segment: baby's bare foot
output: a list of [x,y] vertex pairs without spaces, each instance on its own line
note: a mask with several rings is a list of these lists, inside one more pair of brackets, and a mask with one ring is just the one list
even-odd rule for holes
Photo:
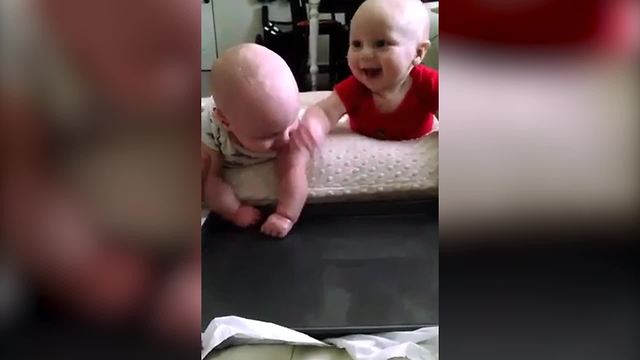
[[265,234],[274,237],[282,238],[286,236],[289,232],[293,226],[293,222],[289,219],[276,213],[270,215],[266,222],[262,225],[261,231]]
[[236,225],[240,227],[247,227],[255,224],[260,218],[261,214],[259,210],[252,206],[243,205],[238,208],[230,220]]

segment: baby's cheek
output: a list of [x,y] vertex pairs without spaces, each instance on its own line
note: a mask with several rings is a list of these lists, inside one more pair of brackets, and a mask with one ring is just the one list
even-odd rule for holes
[[261,151],[268,152],[274,150],[274,142],[267,142],[269,143],[265,143],[262,147],[263,150]]
[[248,149],[255,152],[268,152],[270,151],[272,146],[272,142],[270,141],[255,141],[250,144],[251,147]]

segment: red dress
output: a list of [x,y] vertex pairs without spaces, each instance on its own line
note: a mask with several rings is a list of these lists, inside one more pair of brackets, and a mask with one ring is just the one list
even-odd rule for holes
[[335,86],[335,90],[345,107],[350,119],[350,126],[352,130],[368,137],[391,140],[405,140],[418,138],[430,132],[433,126],[434,114],[438,109],[438,89],[439,83],[437,71],[420,64],[411,70],[410,75],[413,81],[411,87],[396,110],[389,113],[381,113],[376,108],[371,91],[352,75]]

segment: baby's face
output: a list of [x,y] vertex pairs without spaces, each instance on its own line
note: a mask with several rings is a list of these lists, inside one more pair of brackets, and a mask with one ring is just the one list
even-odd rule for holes
[[298,114],[297,107],[293,107],[290,111],[284,110],[274,114],[273,111],[261,111],[261,109],[249,110],[242,117],[236,118],[229,121],[229,129],[238,143],[248,150],[258,153],[264,153],[275,152],[287,146],[289,142],[290,134],[298,127]]
[[294,121],[282,128],[269,128],[255,129],[256,131],[250,134],[246,134],[238,132],[233,133],[244,148],[257,153],[265,153],[277,151],[288,145],[291,133],[297,128],[298,122]]
[[355,14],[351,24],[350,43],[348,54],[348,61],[352,74],[370,90],[376,92],[391,88],[404,80],[408,74],[417,56],[421,30],[406,24],[402,18],[380,8],[380,11],[369,11]]

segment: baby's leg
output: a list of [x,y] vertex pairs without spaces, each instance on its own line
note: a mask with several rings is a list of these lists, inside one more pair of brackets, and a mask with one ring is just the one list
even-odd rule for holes
[[242,204],[235,195],[232,189],[222,178],[222,172],[223,158],[221,154],[217,152],[207,148],[203,144],[202,148],[209,155],[201,157],[204,159],[209,158],[208,171],[203,182],[203,198],[206,205],[213,212],[241,227],[247,227],[256,223],[260,218],[260,212],[254,207]]

